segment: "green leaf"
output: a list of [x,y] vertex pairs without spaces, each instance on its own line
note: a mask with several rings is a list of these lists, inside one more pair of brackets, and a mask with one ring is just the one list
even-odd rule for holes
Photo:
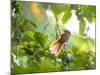
[[84,19],[85,18],[80,18],[79,21],[79,31],[80,35],[83,35],[86,27],[86,23]]
[[39,43],[41,46],[44,46],[47,40],[47,36],[40,32],[35,32],[34,34],[34,38],[35,42]]
[[72,62],[73,63],[70,63],[71,70],[74,70],[72,69],[77,70],[84,70],[85,69],[84,65],[85,67],[84,61],[79,57],[75,58]]
[[26,20],[26,22],[30,22],[29,23],[33,25],[31,26],[35,26],[33,27],[37,28],[36,24],[32,21],[30,20]]
[[89,23],[93,23],[95,21],[96,17],[96,7],[94,6],[80,6],[81,13],[82,13],[85,18],[86,18]]
[[68,9],[68,6],[66,5],[55,5],[53,6],[52,4],[52,10],[56,18],[57,19],[58,19],[58,15],[65,11],[67,7]]
[[[54,62],[56,61],[51,59],[50,61],[50,59],[46,57],[43,57],[41,58],[40,71],[45,72],[55,71],[59,71],[60,67],[61,67],[60,64],[59,64],[56,62]],[[49,67],[49,68],[48,69],[48,67]]]
[[36,28],[37,28],[36,24],[34,22],[30,21],[29,22]]
[[67,21],[68,23],[68,21],[71,17],[72,16],[71,9],[68,7],[65,11],[63,16],[62,19],[63,24],[65,24]]
[[27,31],[24,33],[24,37],[26,37],[32,39],[33,39],[33,37],[34,33],[31,31]]

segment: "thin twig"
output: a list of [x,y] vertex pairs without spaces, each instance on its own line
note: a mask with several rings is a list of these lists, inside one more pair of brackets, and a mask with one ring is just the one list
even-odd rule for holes
[[56,21],[58,33],[60,37],[61,35],[60,29],[58,21]]
[[57,23],[55,26],[56,36],[56,41],[58,38],[57,27]]
[[56,32],[56,39],[60,38],[61,36],[61,34],[59,24],[57,20],[56,18],[56,20],[55,30]]

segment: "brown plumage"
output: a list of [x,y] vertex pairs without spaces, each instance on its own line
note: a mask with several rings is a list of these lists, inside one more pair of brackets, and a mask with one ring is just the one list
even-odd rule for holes
[[53,42],[50,46],[51,53],[56,54],[54,55],[58,55],[60,53],[61,49],[66,41],[67,43],[71,35],[71,33],[67,30],[65,30],[63,34],[62,33],[61,38]]

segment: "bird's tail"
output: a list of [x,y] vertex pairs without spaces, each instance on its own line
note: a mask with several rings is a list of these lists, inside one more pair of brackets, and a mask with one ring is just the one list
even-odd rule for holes
[[62,45],[63,47],[63,42],[62,44],[61,40],[57,40],[53,42],[50,46],[51,53],[57,55],[60,53],[61,49]]

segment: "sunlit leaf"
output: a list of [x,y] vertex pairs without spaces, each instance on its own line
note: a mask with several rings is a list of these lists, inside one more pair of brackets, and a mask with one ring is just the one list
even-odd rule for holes
[[66,5],[52,5],[52,10],[57,20],[59,18],[58,15],[65,11],[66,9],[67,11],[68,6]]
[[66,8],[63,16],[62,19],[63,24],[67,23],[68,21],[71,17],[72,15],[71,10],[68,6],[68,8]]
[[32,39],[33,39],[33,37],[34,33],[31,31],[27,31],[24,33],[24,37],[26,37]]
[[94,6],[80,6],[81,12],[82,12],[84,16],[87,20],[89,23],[93,23],[95,21],[96,17],[96,7]]

